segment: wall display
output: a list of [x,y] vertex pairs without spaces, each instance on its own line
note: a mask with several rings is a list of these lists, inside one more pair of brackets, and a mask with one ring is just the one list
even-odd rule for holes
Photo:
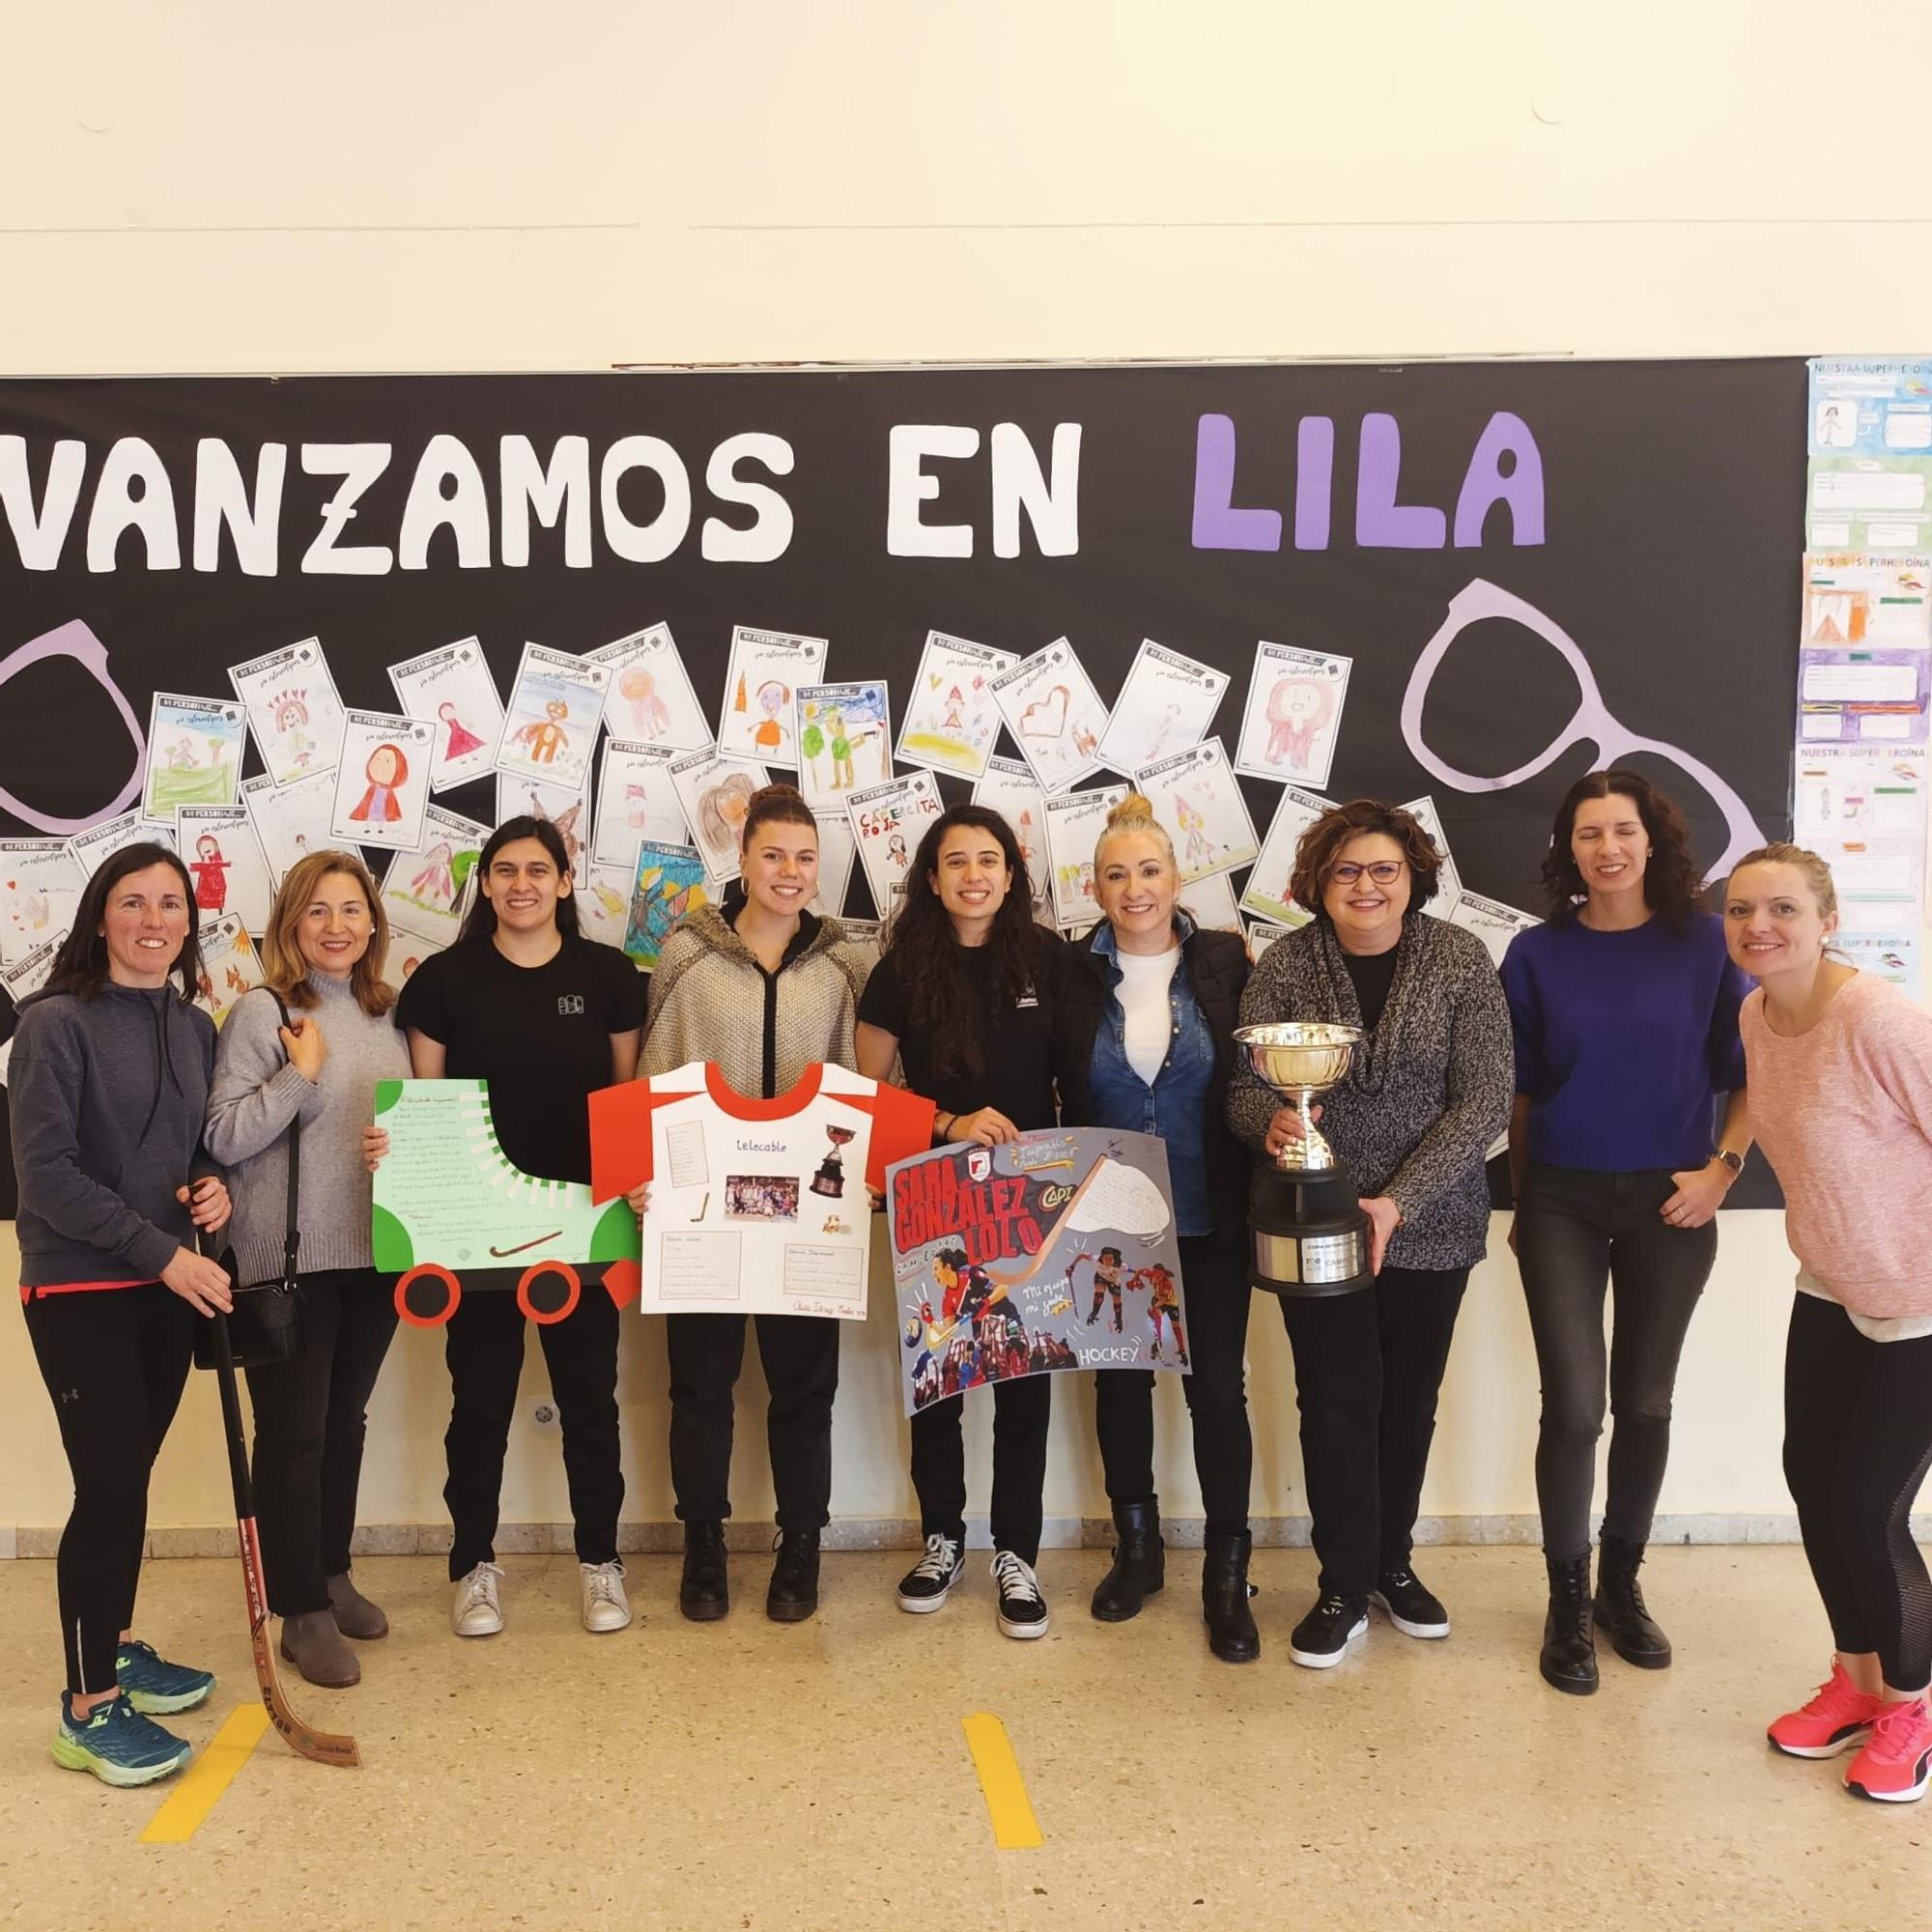
[[1859,841],[1874,837],[1912,837],[1921,832],[1926,816],[1927,750],[1924,746],[1802,745],[1797,761],[1794,784],[1794,838],[1801,843],[1815,845],[1819,840]]
[[221,914],[200,925],[201,969],[194,1003],[208,1012],[219,1028],[238,1000],[246,992],[263,983],[263,970],[259,954],[238,913]]
[[582,787],[589,782],[592,755],[611,677],[611,668],[526,641],[523,649],[495,759],[497,771],[559,787]]
[[1404,802],[1401,808],[1411,814],[1430,838],[1440,857],[1436,879],[1437,891],[1425,909],[1438,917],[1447,917],[1450,908],[1463,890],[1462,878],[1444,828],[1433,798],[1425,795]]
[[1252,818],[1220,739],[1212,739],[1137,773],[1136,782],[1170,836],[1183,883],[1248,865],[1259,850]]
[[113,852],[132,843],[152,842],[177,849],[172,828],[159,827],[146,821],[138,809],[105,819],[67,839],[67,850],[89,878]]
[[1294,928],[1261,921],[1250,921],[1247,925],[1246,940],[1251,962],[1258,964],[1268,948]]
[[345,712],[320,639],[312,636],[299,642],[231,667],[227,676],[246,712],[249,727],[266,772],[276,785],[291,784],[319,771],[332,771],[338,761]]
[[392,854],[380,891],[384,907],[392,926],[434,941],[440,950],[454,943],[475,889],[475,867],[491,828],[433,804],[426,809],[420,850]]
[[1870,645],[1924,648],[1932,644],[1932,556],[1879,557],[1840,553],[1807,556],[1805,564],[1804,622],[1800,643],[1830,647]]
[[334,848],[338,842],[332,831],[336,792],[336,773],[332,767],[279,787],[269,773],[242,780],[242,799],[252,819],[277,889],[290,867],[311,852]]
[[1519,932],[1540,924],[1541,921],[1534,916],[1497,901],[1464,891],[1448,907],[1446,916],[1449,922],[1474,933],[1482,940],[1499,970],[1510,942]]
[[1198,745],[1209,728],[1229,681],[1227,674],[1144,639],[1113,707],[1098,752],[1104,767],[1127,777]]
[[686,816],[671,776],[671,764],[681,754],[669,746],[614,738],[605,741],[598,780],[596,832],[591,854],[594,865],[616,867],[628,873],[633,867],[639,840],[681,843],[687,836]]
[[771,781],[764,766],[714,751],[688,753],[673,760],[669,772],[691,836],[713,881],[720,886],[741,873],[740,841],[752,796]]
[[896,755],[900,762],[977,781],[985,771],[1003,722],[989,681],[1019,664],[1019,654],[929,630],[902,718]]
[[1846,452],[1882,457],[1932,452],[1932,357],[1888,358],[1866,357],[1816,357],[1809,365],[1810,390],[1809,449],[1813,456]]
[[152,701],[149,730],[149,750],[141,810],[148,822],[172,826],[177,809],[186,804],[230,806],[238,800],[245,731],[243,709],[234,701],[156,693]]
[[928,819],[943,810],[935,779],[926,771],[917,772],[845,795],[845,807],[875,906],[891,916],[893,892],[901,889]]
[[[59,951],[60,939],[55,938],[45,941],[14,964],[0,963],[0,988],[16,1008],[48,981]],[[4,1044],[7,1051],[11,1051],[12,1036]]]
[[592,821],[590,785],[587,779],[582,790],[551,785],[498,771],[496,781],[496,809],[493,827],[500,827],[514,817],[530,816],[555,825],[574,872],[580,870],[588,859]]
[[587,864],[574,881],[574,895],[577,902],[580,931],[584,938],[622,950],[629,920],[636,867],[622,867]]
[[0,839],[0,965],[15,966],[47,942],[63,939],[71,931],[74,915],[89,876],[71,854],[66,841],[56,838]]
[[1294,786],[1284,786],[1264,844],[1249,874],[1240,900],[1242,907],[1267,922],[1293,927],[1307,923],[1313,912],[1292,899],[1291,885],[1299,841],[1309,826],[1330,809],[1333,802]]
[[714,739],[668,624],[658,623],[585,654],[588,662],[609,667],[612,680],[607,694],[604,722],[613,736],[639,743],[680,751],[706,749]]
[[1215,873],[1182,886],[1177,901],[1202,927],[1245,936],[1245,930],[1229,873]]
[[432,791],[439,793],[491,772],[506,715],[479,639],[471,637],[390,667],[388,673],[400,709],[410,717],[435,724],[436,736],[428,776]]
[[701,854],[693,846],[646,840],[639,845],[633,868],[620,947],[644,971],[654,971],[666,937],[681,918],[711,902]]
[[1099,910],[1094,892],[1094,857],[1096,844],[1112,808],[1127,795],[1128,786],[1117,784],[1049,797],[1045,802],[1045,837],[1050,865],[1053,921],[1063,928],[1086,928],[1096,921]]
[[822,681],[828,645],[827,639],[740,625],[733,627],[723,707],[717,741],[720,753],[765,765],[795,766],[798,761],[793,711],[797,687]]
[[842,810],[812,811],[818,830],[817,889],[808,908],[820,915],[841,916],[847,898],[857,852],[856,834],[850,819]]
[[1932,457],[1818,456],[1811,460],[1806,548],[1810,550],[1869,553],[1924,553],[1932,544]]
[[1069,789],[1100,768],[1099,742],[1109,724],[1108,711],[1069,640],[1064,636],[991,681],[993,696],[1015,744],[1042,789],[1050,795]]
[[801,685],[795,695],[795,733],[801,792],[810,807],[839,809],[851,791],[891,779],[893,762],[887,685],[881,680],[855,683]]
[[1045,836],[1045,795],[1028,765],[1018,760],[996,756],[988,760],[986,770],[974,785],[971,800],[1000,813],[1012,831],[1027,868],[1036,905],[1044,907],[1051,896],[1052,875]]
[[741,1097],[704,1062],[594,1094],[590,1101],[594,1193],[601,1199],[649,1183],[641,1223],[641,1308],[648,1312],[734,1312],[865,1319],[872,1214],[867,1187],[884,1187],[887,1166],[930,1144],[933,1102],[830,1065],[812,1064],[787,1093],[764,1101]]
[[391,926],[391,942],[382,970],[382,980],[399,994],[409,979],[425,959],[448,949],[416,930]]
[[394,715],[350,709],[346,714],[341,761],[337,768],[331,825],[331,834],[345,844],[359,843],[413,852],[421,847],[436,736],[435,725]]
[[177,814],[177,844],[195,883],[195,900],[202,927],[229,911],[239,915],[246,931],[259,938],[265,931],[272,909],[274,882],[253,820],[245,807],[182,806]]
[[1324,789],[1335,758],[1353,660],[1350,657],[1262,641],[1256,649],[1236,760],[1237,770],[1246,775],[1300,784],[1316,790]]
[[952,1144],[902,1160],[888,1172],[886,1211],[895,1285],[906,1414],[987,1383],[1081,1367],[1189,1371],[1184,1302],[1164,1144],[1152,1136],[1103,1129],[1030,1132],[994,1149]]
[[1827,742],[1853,745],[1925,743],[1929,655],[1923,648],[1840,648],[1806,645],[1801,648],[1799,740],[1805,745]]

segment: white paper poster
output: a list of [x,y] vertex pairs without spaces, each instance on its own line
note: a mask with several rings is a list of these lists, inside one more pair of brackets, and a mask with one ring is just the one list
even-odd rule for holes
[[574,873],[581,872],[588,857],[591,835],[590,788],[587,780],[581,790],[553,785],[499,772],[497,776],[496,827],[500,827],[515,817],[529,816],[554,823],[564,844]]
[[420,850],[437,729],[433,724],[391,714],[352,710],[346,713],[342,755],[337,771],[331,821],[331,835],[344,842],[409,851]]
[[490,828],[434,804],[426,809],[421,850],[396,853],[390,860],[381,890],[384,910],[393,927],[407,928],[435,941],[440,950],[454,943],[474,891],[475,869]]
[[1216,737],[1139,773],[1136,781],[1171,837],[1183,884],[1214,872],[1226,872],[1248,864],[1257,856],[1258,842],[1248,808],[1220,740]]
[[671,777],[671,766],[680,754],[669,746],[612,737],[604,743],[598,784],[596,835],[592,847],[592,864],[619,868],[628,878],[634,871],[639,844],[645,841],[679,844],[687,842],[686,817]]
[[1435,895],[1424,909],[1437,917],[1447,918],[1454,903],[1463,891],[1463,882],[1433,797],[1425,795],[1404,803],[1401,809],[1409,812],[1429,835],[1442,860],[1436,876],[1437,888]]
[[245,993],[265,982],[261,959],[238,914],[228,912],[203,924],[199,930],[202,969],[195,1000],[219,1028],[238,1000]]
[[246,712],[249,726],[269,776],[277,786],[290,785],[320,771],[332,771],[339,760],[345,715],[319,639],[314,637],[230,668],[229,679]]
[[994,756],[972,791],[972,802],[999,812],[1012,831],[1028,871],[1036,907],[1046,908],[1051,898],[1051,862],[1045,839],[1045,795],[1029,768],[1021,761]]
[[1115,703],[1098,753],[1105,767],[1128,777],[1198,745],[1209,729],[1229,681],[1225,673],[1144,639]]
[[708,750],[685,753],[671,762],[671,777],[689,833],[673,842],[695,844],[701,855],[708,876],[718,885],[738,876],[742,867],[740,842],[751,798],[771,780],[768,772],[758,763]]
[[1251,963],[1258,964],[1271,946],[1295,928],[1285,925],[1252,920],[1247,925],[1246,940]]
[[985,772],[1003,722],[990,680],[1019,665],[1019,655],[934,630],[927,635],[917,677],[903,713],[896,756],[903,763],[977,780]]
[[1045,833],[1051,864],[1053,917],[1062,928],[1085,928],[1100,917],[1094,891],[1094,849],[1112,808],[1127,795],[1127,785],[1116,784],[1049,797],[1045,803]]
[[[591,864],[575,883],[580,929],[584,938],[622,950],[630,915],[637,862],[636,853],[627,867]],[[683,845],[683,827],[680,819],[678,844]]]
[[148,822],[173,826],[177,809],[185,804],[231,806],[237,803],[245,734],[244,711],[239,701],[157,693],[152,700],[146,770],[141,810]]
[[996,702],[1019,751],[1043,790],[1050,795],[1070,789],[1100,767],[1099,741],[1109,725],[1109,715],[1069,640],[1064,636],[990,682]]
[[497,771],[563,788],[580,789],[589,784],[593,751],[611,676],[611,667],[526,642],[494,763]]
[[1919,836],[1925,824],[1927,757],[1925,746],[1849,746],[1824,748],[1800,746],[1795,772],[1795,837],[1801,844],[1814,845],[1821,840],[1860,840],[1871,837]]
[[1516,934],[1542,923],[1536,917],[1501,902],[1463,890],[1446,911],[1447,922],[1474,933],[1482,939],[1493,961],[1500,968],[1504,954]]
[[290,867],[311,852],[335,848],[340,843],[331,833],[337,776],[331,767],[278,788],[270,773],[242,780],[242,800],[251,816],[277,889]]
[[1284,787],[1265,839],[1241,894],[1240,905],[1265,922],[1293,928],[1307,923],[1313,911],[1293,900],[1290,890],[1299,841],[1307,829],[1331,808],[1331,801],[1290,784]]
[[798,687],[822,682],[828,644],[824,639],[737,625],[733,631],[718,741],[719,752],[742,760],[795,768],[798,753],[794,733],[794,705]]
[[1179,895],[1179,903],[1203,928],[1232,932],[1245,938],[1245,931],[1229,875],[1225,873],[1214,873],[1184,886]]
[[496,748],[502,737],[505,712],[478,639],[473,636],[388,668],[400,709],[410,717],[431,723],[437,729],[429,775],[431,791],[440,792],[489,773],[494,767]]
[[70,933],[88,876],[60,838],[0,839],[0,966],[16,966],[43,946],[63,939]]
[[159,843],[171,850],[178,849],[172,828],[158,827],[144,821],[138,809],[102,821],[76,834],[67,840],[67,849],[89,878],[110,855],[129,844],[144,842]]
[[[9,965],[0,962],[0,988],[16,1008],[29,997],[43,988],[50,978],[59,950],[59,942],[49,939],[16,963]],[[11,1056],[12,1036],[0,1047],[0,1056]]]
[[890,917],[893,888],[903,884],[928,821],[943,810],[935,780],[928,772],[920,771],[846,795],[846,809],[876,910],[884,917]]
[[1332,766],[1352,662],[1351,657],[1316,652],[1265,641],[1258,644],[1235,765],[1242,775],[1293,782],[1317,791],[1326,784]]
[[849,792],[890,780],[893,774],[888,688],[883,680],[864,680],[850,683],[801,685],[795,695],[795,723],[800,788],[809,806],[840,810]]
[[707,749],[714,738],[668,626],[660,622],[587,654],[587,661],[609,667],[613,678],[606,697],[605,724],[613,736],[635,743],[684,751]]
[[857,850],[856,836],[849,818],[842,808],[835,810],[813,810],[819,833],[817,890],[809,906],[815,913],[842,918]]
[[274,886],[265,851],[246,808],[241,806],[184,806],[178,810],[177,837],[179,849],[195,883],[195,899],[201,926],[231,911],[241,917],[245,930],[258,937],[265,932],[272,909]]
[[1809,555],[1805,565],[1806,586],[1802,644],[1832,647],[1869,645],[1915,648],[1932,646],[1932,557],[1918,555],[1884,557],[1840,553]]

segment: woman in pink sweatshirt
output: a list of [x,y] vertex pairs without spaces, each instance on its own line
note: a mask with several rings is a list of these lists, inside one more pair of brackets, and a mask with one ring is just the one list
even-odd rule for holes
[[1898,990],[1828,954],[1827,942],[1839,922],[1831,869],[1815,853],[1778,842],[1747,856],[1730,874],[1723,912],[1731,958],[1760,982],[1740,1012],[1756,1137],[1786,1193],[1787,1237],[1800,1263],[1786,1358],[1784,1464],[1807,1555],[1837,1646],[1828,1680],[1809,1702],[1770,1725],[1770,1743],[1788,1755],[1820,1759],[1858,1747],[1844,1782],[1858,1796],[1900,1804],[1923,1797],[1932,1774],[1932,1581],[1912,1539],[1909,1514],[1932,1455],[1932,1019]]

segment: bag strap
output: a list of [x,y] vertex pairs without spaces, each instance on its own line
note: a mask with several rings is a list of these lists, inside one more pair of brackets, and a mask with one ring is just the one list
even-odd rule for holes
[[[298,1255],[300,1240],[298,1221],[301,1130],[299,1114],[291,1122],[289,1137],[288,1183],[285,1221],[284,1266],[281,1286],[284,1293],[294,1293],[298,1285]],[[280,992],[270,987],[285,1028],[291,1025],[290,1011]]]

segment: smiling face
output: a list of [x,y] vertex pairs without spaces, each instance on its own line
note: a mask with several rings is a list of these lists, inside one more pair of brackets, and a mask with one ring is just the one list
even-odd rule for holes
[[1011,888],[1013,876],[999,839],[989,831],[974,825],[951,826],[941,839],[927,882],[952,923],[955,935],[965,944],[978,943],[987,932]]
[[304,964],[312,971],[331,980],[346,980],[368,950],[374,931],[373,913],[361,885],[351,873],[331,872],[322,876],[297,928],[298,947]]
[[548,849],[539,838],[512,839],[497,851],[479,886],[502,927],[510,931],[532,936],[554,924],[558,901],[570,894],[569,877],[560,876]]
[[1113,927],[1118,943],[1128,951],[1166,951],[1171,938],[1179,879],[1166,843],[1155,834],[1139,830],[1115,833],[1102,840],[1095,867],[1094,888],[1098,908]]
[[159,863],[121,878],[109,893],[99,931],[107,952],[109,980],[118,985],[152,988],[163,985],[187,937],[191,913],[188,898],[173,867]]
[[1622,904],[1633,892],[1641,897],[1650,842],[1636,801],[1626,794],[1613,793],[1606,797],[1585,799],[1577,806],[1572,827],[1570,842],[1572,855],[1590,898]]
[[818,841],[816,825],[765,817],[755,826],[742,848],[741,867],[748,901],[763,913],[781,919],[795,919],[813,895],[817,886]]
[[1402,843],[1385,833],[1367,833],[1349,838],[1335,854],[1322,882],[1321,904],[1345,952],[1361,954],[1383,952],[1397,943],[1411,897],[1412,878]]
[[1762,862],[1738,867],[1725,890],[1724,923],[1727,944],[1733,963],[1761,981],[1788,973],[1808,977],[1814,974],[1823,956],[1826,940],[1838,926],[1837,912],[1823,912],[1814,888],[1798,866],[1781,862]]

